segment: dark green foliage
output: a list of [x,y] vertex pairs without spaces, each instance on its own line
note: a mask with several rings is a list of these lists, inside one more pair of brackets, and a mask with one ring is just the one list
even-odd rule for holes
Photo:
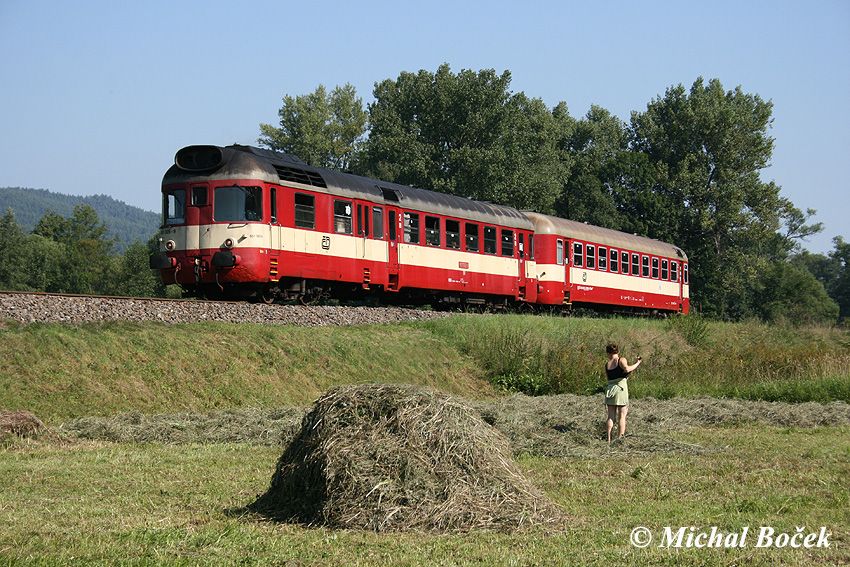
[[33,230],[47,212],[52,211],[59,217],[68,217],[72,215],[74,207],[83,204],[90,205],[108,228],[107,236],[114,239],[116,249],[122,251],[134,241],[146,241],[157,231],[160,221],[159,214],[127,205],[106,195],[97,195],[85,197],[65,195],[44,190],[6,187],[0,189],[0,210],[13,209],[16,217],[24,231]]
[[835,322],[839,313],[839,306],[829,296],[823,286],[812,273],[797,264],[781,261],[771,263],[760,278],[757,290],[759,315],[766,321],[789,321],[799,324],[826,323]]
[[148,267],[149,246],[139,243],[131,244],[122,255],[114,255],[114,240],[107,237],[107,228],[100,220],[94,209],[87,205],[77,205],[68,219],[49,210],[37,223],[32,233],[26,234],[17,223],[13,212],[9,209],[0,222],[0,289],[65,293],[137,295],[144,296],[164,296],[164,289],[159,279]]
[[567,156],[557,145],[562,131],[569,128],[572,121],[563,104],[550,111],[543,102],[509,90],[511,75],[506,71],[499,76],[493,69],[479,71],[463,70],[455,75],[445,63],[434,73],[422,70],[417,73],[402,72],[396,80],[389,79],[375,85],[375,101],[369,105],[370,133],[361,170],[382,179],[476,199],[551,213],[564,178]]
[[285,96],[279,113],[280,128],[265,123],[260,125],[262,135],[257,142],[268,148],[296,155],[310,165],[343,170],[348,170],[357,158],[366,130],[367,116],[353,86],[348,84],[342,87],[335,87],[329,95],[322,84],[313,93],[295,97]]

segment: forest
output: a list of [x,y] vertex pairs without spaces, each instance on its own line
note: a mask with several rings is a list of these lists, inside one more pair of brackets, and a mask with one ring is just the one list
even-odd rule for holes
[[[260,124],[259,145],[296,155],[309,164],[559,216],[676,243],[689,255],[693,310],[717,320],[757,319],[801,324],[842,322],[850,312],[850,244],[838,236],[829,254],[812,253],[803,248],[804,239],[824,228],[811,220],[816,211],[802,210],[781,194],[778,184],[762,179],[760,172],[770,164],[775,140],[770,135],[773,103],[738,87],[727,91],[718,79],[697,78],[690,87],[672,85],[624,122],[602,107],[594,106],[582,117],[572,117],[564,101],[550,107],[540,99],[511,90],[511,72],[461,70],[454,73],[446,63],[434,71],[405,72],[374,84],[373,101],[366,105],[350,84],[283,98],[277,124]],[[146,265],[151,242],[141,239],[122,247],[90,205],[79,203],[66,216],[49,210],[30,231],[22,228],[11,209],[0,220],[0,289],[158,296],[166,291]]]

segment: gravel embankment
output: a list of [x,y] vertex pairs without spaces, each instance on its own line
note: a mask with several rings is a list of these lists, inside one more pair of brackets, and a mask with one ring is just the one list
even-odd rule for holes
[[445,313],[393,307],[302,306],[266,305],[243,303],[222,303],[194,301],[153,301],[130,299],[91,297],[74,297],[28,294],[0,294],[0,320],[13,320],[24,324],[37,323],[84,323],[110,321],[152,321],[172,324],[179,323],[208,322],[257,323],[308,326],[336,326],[395,323],[445,317]]

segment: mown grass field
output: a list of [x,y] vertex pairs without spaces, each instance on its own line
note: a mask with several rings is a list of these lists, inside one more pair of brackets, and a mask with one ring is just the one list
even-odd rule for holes
[[[528,478],[566,511],[570,520],[557,532],[434,534],[381,534],[276,524],[243,513],[243,508],[267,488],[282,447],[251,442],[161,443],[87,441],[48,435],[35,440],[6,440],[0,446],[0,562],[63,565],[77,562],[101,564],[415,565],[756,564],[850,564],[850,426],[777,427],[768,420],[716,427],[684,424],[644,443],[604,446],[593,425],[583,429],[556,415],[566,434],[590,447],[556,457],[523,450],[516,458]],[[475,401],[501,396],[504,387],[546,393],[592,394],[600,387],[604,343],[618,341],[627,357],[641,354],[646,362],[630,384],[631,396],[687,400],[706,396],[808,402],[850,401],[850,335],[847,331],[685,321],[458,316],[435,321],[386,326],[312,329],[255,325],[195,324],[8,325],[0,327],[0,408],[32,410],[53,427],[76,417],[132,412],[159,413],[306,406],[329,386],[348,383],[385,382],[428,385]],[[647,525],[657,537],[663,526],[692,526],[730,530],[768,526],[792,533],[798,525],[814,531],[824,525],[832,532],[830,549],[790,550],[738,549],[638,549],[628,544],[631,529]],[[548,413],[538,420],[549,436],[558,434]],[[666,429],[656,411],[651,417],[656,432]],[[633,418],[639,425],[641,405],[635,404]]]
[[[354,565],[532,565],[679,564],[832,565],[850,561],[850,505],[846,480],[850,474],[850,428],[806,429],[699,428],[676,435],[714,450],[699,455],[611,453],[602,459],[522,457],[518,463],[531,480],[567,511],[571,520],[555,534],[537,531],[515,534],[474,533],[458,535],[405,534],[338,531],[271,523],[243,514],[241,509],[266,489],[281,449],[247,444],[184,445],[83,443],[63,446],[25,443],[0,451],[0,561],[60,565],[74,562],[139,564]],[[765,525],[793,533],[796,526],[828,526],[832,533],[830,549],[805,550],[779,549],[636,549],[627,542],[632,528],[642,524],[657,533],[663,526],[717,526],[728,531]]]

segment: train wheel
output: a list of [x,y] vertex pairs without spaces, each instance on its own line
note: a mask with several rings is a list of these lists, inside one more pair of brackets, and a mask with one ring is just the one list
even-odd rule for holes
[[258,297],[259,301],[263,303],[268,305],[273,304],[276,300],[278,296],[278,289],[270,286],[265,288],[259,292]]

